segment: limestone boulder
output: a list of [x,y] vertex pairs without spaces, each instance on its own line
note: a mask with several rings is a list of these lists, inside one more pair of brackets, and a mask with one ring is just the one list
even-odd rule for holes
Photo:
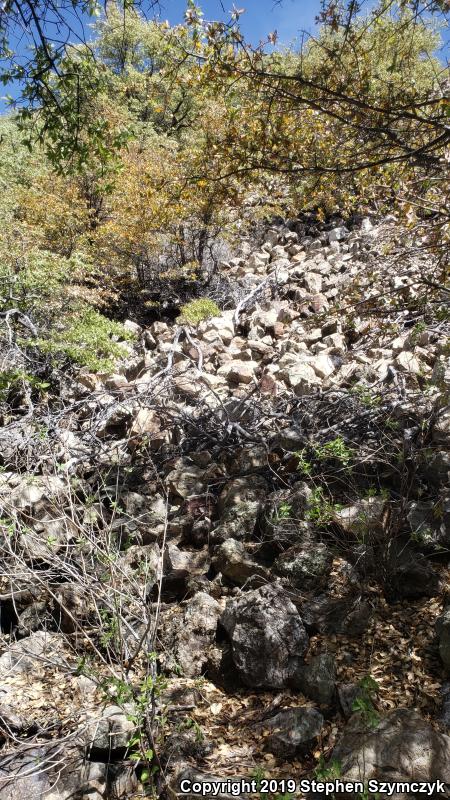
[[270,572],[264,567],[258,564],[247,552],[243,543],[231,538],[229,538],[219,545],[213,556],[212,563],[215,569],[231,581],[239,585],[245,584],[249,580],[259,579],[261,581],[268,581],[270,578]]
[[271,731],[265,739],[265,746],[267,750],[285,759],[305,752],[310,749],[319,736],[325,724],[323,716],[317,709],[306,707],[283,709],[264,723],[264,729]]
[[[411,709],[401,708],[393,711],[382,717],[375,729],[368,728],[367,724],[358,713],[350,719],[341,740],[332,752],[332,759],[339,762],[341,767],[340,779],[344,781],[367,781],[371,779],[406,782],[417,781],[450,781],[450,737],[439,732],[423,719],[419,713]],[[397,793],[392,796],[397,800],[401,800],[414,797],[409,793]]]
[[277,689],[297,685],[300,671],[308,644],[308,636],[298,611],[283,589],[275,585],[267,585],[229,601],[220,619],[221,624],[228,636],[231,644],[233,661],[240,677],[245,684],[253,688],[273,688]]

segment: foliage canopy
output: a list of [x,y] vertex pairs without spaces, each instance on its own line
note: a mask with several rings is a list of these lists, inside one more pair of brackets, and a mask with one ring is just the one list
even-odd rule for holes
[[[48,39],[51,26],[39,26],[47,14],[64,13],[62,4],[25,4],[27,26],[36,43],[27,74],[15,63],[8,38],[18,19],[19,4],[8,3],[2,16],[3,48],[12,65],[8,75],[24,80],[23,111],[2,121],[1,211],[4,222],[1,246],[2,311],[18,306],[44,328],[59,319],[54,344],[81,363],[80,329],[100,360],[106,358],[102,321],[124,297],[136,297],[141,289],[151,293],[150,307],[172,292],[183,302],[201,291],[219,257],[219,252],[245,224],[249,202],[261,215],[310,207],[321,217],[336,210],[349,214],[357,209],[398,210],[416,230],[421,243],[444,255],[449,236],[448,157],[449,129],[448,71],[436,56],[439,38],[437,21],[445,19],[445,3],[434,2],[434,17],[424,16],[422,3],[380,1],[367,16],[357,11],[357,4],[324,3],[320,33],[289,49],[277,47],[273,35],[267,47],[250,48],[240,30],[237,10],[228,23],[206,22],[196,4],[189,0],[185,24],[173,27],[145,17],[132,5],[113,5],[97,18],[92,41],[63,42],[58,49]],[[96,16],[102,6],[74,4],[74,9]],[[98,342],[86,329],[97,323],[103,331]],[[109,328],[110,341],[118,331]]]

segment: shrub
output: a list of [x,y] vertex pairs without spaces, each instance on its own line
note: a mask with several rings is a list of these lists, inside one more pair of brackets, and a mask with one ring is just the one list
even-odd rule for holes
[[311,477],[313,473],[314,467],[320,467],[322,463],[331,460],[339,461],[345,469],[350,468],[350,462],[354,455],[353,450],[347,446],[343,438],[339,435],[338,437],[322,445],[311,445],[295,453],[297,460],[297,470],[307,477]]
[[374,703],[374,699],[379,691],[379,684],[373,679],[371,675],[368,675],[361,679],[358,685],[358,694],[352,705],[352,711],[361,713],[364,722],[371,728],[376,728],[380,720],[379,716],[376,711]]
[[315,448],[316,452],[316,457],[320,460],[334,459],[342,463],[343,466],[347,467],[353,455],[353,451],[346,445],[342,437],[339,436],[335,439]]
[[93,372],[106,371],[114,367],[114,360],[126,356],[128,351],[123,345],[115,341],[112,337],[119,337],[123,340],[134,338],[120,323],[112,321],[93,309],[82,307],[79,312],[74,314],[66,321],[66,325],[62,331],[52,331],[50,338],[45,340],[39,340],[38,345],[42,351],[52,354],[64,354],[79,365],[88,367]]
[[217,304],[213,301],[206,298],[193,300],[181,307],[180,322],[187,323],[193,325],[198,325],[201,321],[220,315],[221,311]]
[[[23,347],[38,347],[41,352],[56,356],[60,354],[93,371],[110,370],[116,359],[127,356],[127,349],[117,341],[134,338],[120,323],[112,321],[90,306],[88,302],[100,302],[102,289],[95,288],[91,290],[83,284],[93,282],[93,269],[89,257],[85,259],[82,253],[74,253],[69,258],[32,246],[25,252],[20,251],[21,241],[19,236],[17,244],[12,237],[0,244],[0,285],[4,288],[0,300],[0,311],[4,312],[15,307],[30,317],[38,332],[38,338],[29,335],[23,336],[25,329],[21,327],[17,343]],[[0,394],[22,378],[35,389],[47,388],[40,385],[37,379],[33,383],[30,375],[4,375],[0,383]]]
[[50,252],[31,247],[25,252],[20,252],[21,238],[18,244],[5,236],[5,241],[1,243],[0,252],[0,281],[3,289],[0,304],[0,311],[7,310],[12,307],[16,307],[27,314],[31,314],[39,327],[41,320],[49,321],[50,314],[59,313],[64,304],[62,298],[64,285],[74,267],[70,261]]
[[38,390],[40,392],[50,387],[50,384],[38,378],[19,369],[8,369],[0,371],[0,402],[3,402],[7,400],[10,392],[22,385],[27,385],[32,389]]
[[320,526],[328,526],[333,520],[335,513],[341,510],[342,506],[339,504],[333,504],[326,498],[322,487],[317,487],[312,492],[311,498],[308,503],[308,508],[306,512],[306,519],[315,525]]

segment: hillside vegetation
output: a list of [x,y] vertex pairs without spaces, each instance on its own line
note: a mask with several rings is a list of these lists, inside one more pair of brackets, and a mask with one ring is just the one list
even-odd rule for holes
[[23,81],[22,104],[0,119],[0,555],[0,800],[89,800],[180,796],[180,780],[255,779],[258,794],[284,800],[305,795],[291,787],[264,789],[264,778],[450,781],[450,616],[448,574],[450,539],[449,159],[450,77],[445,61],[447,2],[378,2],[366,14],[354,4],[323,3],[317,35],[290,47],[279,46],[275,33],[256,48],[244,41],[236,8],[227,23],[205,21],[200,8],[189,0],[183,25],[173,26],[128,4],[83,8],[95,18],[90,41],[59,47],[46,39],[45,15],[59,4],[7,4],[0,21],[3,55],[15,62],[7,47],[8,24],[45,25],[26,71],[11,67],[10,76]]

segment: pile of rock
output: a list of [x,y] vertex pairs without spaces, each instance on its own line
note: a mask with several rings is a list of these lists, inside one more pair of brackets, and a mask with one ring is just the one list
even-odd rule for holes
[[[59,766],[55,746],[39,738],[42,720],[23,713],[14,693],[15,680],[43,681],[37,665],[54,665],[62,682],[77,671],[67,641],[77,653],[86,636],[95,662],[122,660],[128,670],[137,669],[142,643],[159,641],[158,669],[194,680],[205,674],[222,686],[298,693],[298,706],[280,708],[266,720],[265,748],[281,759],[311,752],[333,714],[339,725],[351,718],[333,755],[342,762],[342,776],[357,779],[364,760],[367,778],[380,774],[429,780],[449,776],[450,741],[409,708],[392,712],[371,732],[351,713],[359,688],[339,681],[334,645],[339,637],[362,637],[373,615],[373,590],[391,603],[438,597],[445,583],[450,531],[448,390],[450,374],[446,323],[430,313],[418,317],[417,299],[421,294],[422,257],[411,257],[398,276],[395,260],[384,253],[396,226],[366,218],[353,227],[338,219],[327,225],[299,219],[268,228],[259,249],[221,264],[222,273],[239,287],[240,304],[191,329],[157,321],[146,330],[128,321],[137,343],[113,374],[93,375],[83,372],[65,385],[57,421],[42,434],[44,420],[18,420],[1,432],[0,502],[5,573],[0,600],[2,630],[0,716],[4,738],[14,753],[14,737],[38,736],[34,747],[17,753],[0,771],[0,799],[44,796],[51,787]],[[80,719],[70,720],[70,758],[58,777],[55,797],[130,797],[137,777],[122,767],[134,730],[125,704],[100,700],[95,686],[80,676],[68,691],[82,693]],[[450,670],[450,615],[446,605],[437,624],[435,647],[445,669]],[[28,776],[30,758],[49,766]],[[311,651],[311,639],[319,635],[322,646]],[[119,608],[120,631],[115,627],[113,610]]]

